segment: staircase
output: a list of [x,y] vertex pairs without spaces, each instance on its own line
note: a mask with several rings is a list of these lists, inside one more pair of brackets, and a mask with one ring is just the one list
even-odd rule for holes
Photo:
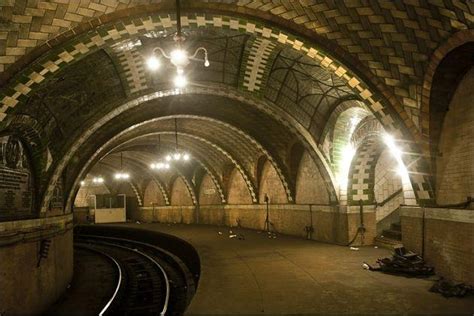
[[396,245],[402,244],[402,240],[401,227],[401,226],[400,222],[395,223],[391,224],[389,229],[385,229],[383,230],[381,235],[377,236],[375,239],[375,245],[379,246],[380,247],[391,249]]

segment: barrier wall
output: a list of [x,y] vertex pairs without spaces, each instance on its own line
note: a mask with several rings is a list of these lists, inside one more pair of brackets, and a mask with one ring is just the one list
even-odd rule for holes
[[[306,227],[312,225],[314,229],[311,239],[326,242],[344,244],[353,238],[360,224],[359,207],[342,208],[326,205],[283,204],[279,205],[269,205],[269,220],[274,231],[307,239]],[[131,219],[135,221],[150,222],[218,225],[219,226],[240,226],[246,228],[264,230],[266,215],[266,206],[259,204],[253,205],[216,205],[184,206],[142,207],[136,212],[131,213]],[[372,244],[375,237],[375,213],[373,207],[367,207],[364,211],[364,225],[367,229],[364,240],[365,245]],[[357,238],[353,245],[361,244],[361,239]]]
[[[72,214],[60,216],[29,220],[4,222],[0,222],[0,315],[32,315],[39,314],[56,301],[67,287],[73,277],[73,249]],[[50,247],[46,258],[39,260],[39,254],[43,240],[50,240]]]
[[435,267],[435,271],[439,275],[449,279],[465,282],[469,284],[474,284],[474,210],[469,210],[438,208],[404,207],[401,210],[402,239],[406,248],[416,252],[422,254],[427,262]]

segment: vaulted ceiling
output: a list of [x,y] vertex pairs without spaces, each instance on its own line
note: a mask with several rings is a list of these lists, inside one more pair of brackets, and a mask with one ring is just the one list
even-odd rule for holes
[[[422,86],[431,55],[436,48],[454,33],[473,28],[472,6],[460,1],[291,1],[183,1],[183,29],[188,39],[184,45],[190,52],[201,46],[208,48],[211,65],[204,68],[201,63],[193,63],[185,70],[190,83],[185,89],[175,89],[171,81],[175,69],[166,63],[155,73],[146,70],[145,61],[154,46],[172,48],[175,29],[174,1],[85,1],[78,2],[7,1],[0,4],[0,78],[1,128],[6,133],[17,133],[29,146],[38,172],[42,175],[41,190],[45,204],[52,187],[61,176],[67,192],[74,192],[80,178],[97,169],[98,161],[116,166],[118,153],[122,152],[136,172],[149,179],[148,165],[163,152],[174,147],[174,119],[177,123],[179,144],[191,153],[193,159],[188,165],[177,167],[176,172],[189,180],[196,168],[201,168],[211,175],[225,198],[225,174],[231,165],[242,174],[255,200],[258,195],[258,177],[255,171],[259,158],[265,156],[272,163],[285,187],[289,201],[294,200],[295,178],[291,165],[291,147],[297,142],[308,151],[317,164],[333,201],[338,200],[331,153],[324,149],[325,141],[335,142],[332,133],[337,115],[349,107],[360,108],[379,120],[385,129],[406,140],[407,149],[415,154],[408,158],[410,167],[416,174],[412,179],[417,196],[423,199],[431,199],[429,167],[420,159],[423,151],[421,139],[429,133],[428,126],[421,126]],[[158,175],[156,180],[166,184],[170,179]]]

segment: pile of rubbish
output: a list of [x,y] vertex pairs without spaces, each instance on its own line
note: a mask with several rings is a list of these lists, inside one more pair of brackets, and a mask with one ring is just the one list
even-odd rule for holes
[[461,283],[455,283],[445,280],[442,278],[434,283],[432,287],[430,288],[430,292],[438,293],[442,294],[445,298],[454,297],[463,297],[467,295],[474,295],[474,289],[472,286]]
[[394,252],[392,258],[382,258],[377,260],[376,262],[378,266],[374,267],[364,262],[363,265],[364,268],[371,271],[379,271],[390,274],[402,275],[410,277],[425,277],[429,276],[434,275],[434,268],[426,265],[422,257],[421,257],[415,253],[408,251],[402,246],[394,247]]
[[[237,238],[239,240],[245,240],[245,236],[242,233],[234,232],[231,230],[229,230],[229,237],[230,239]],[[219,236],[224,234],[220,231],[218,231]]]

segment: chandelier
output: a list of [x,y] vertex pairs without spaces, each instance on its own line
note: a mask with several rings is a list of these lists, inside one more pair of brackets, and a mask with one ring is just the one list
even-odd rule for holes
[[169,60],[176,68],[176,75],[173,81],[176,88],[184,88],[187,84],[187,79],[185,75],[184,70],[191,60],[198,60],[196,57],[201,51],[204,55],[204,66],[207,67],[210,65],[206,48],[199,46],[191,56],[183,47],[183,42],[186,40],[182,33],[181,26],[180,1],[176,0],[176,12],[177,30],[176,34],[173,38],[175,45],[174,49],[168,54],[163,48],[158,46],[153,48],[151,56],[146,61],[148,68],[153,71],[157,70],[160,66],[161,63],[159,58],[157,57],[157,53]]
[[116,173],[115,172],[114,178],[117,180],[126,180],[130,178],[130,177],[129,173],[123,171],[123,154],[121,151],[120,156],[120,163],[121,161],[120,167],[120,171]]
[[[160,162],[155,162],[151,163],[150,168],[154,170],[166,170],[170,168],[170,164],[166,162],[164,162],[158,161]],[[158,151],[160,154],[161,150],[161,139],[159,134],[158,136]]]
[[175,129],[175,150],[174,152],[169,154],[165,157],[166,161],[187,161],[190,159],[190,155],[188,153],[179,150],[178,139],[177,124],[177,120],[175,117],[174,121]]

